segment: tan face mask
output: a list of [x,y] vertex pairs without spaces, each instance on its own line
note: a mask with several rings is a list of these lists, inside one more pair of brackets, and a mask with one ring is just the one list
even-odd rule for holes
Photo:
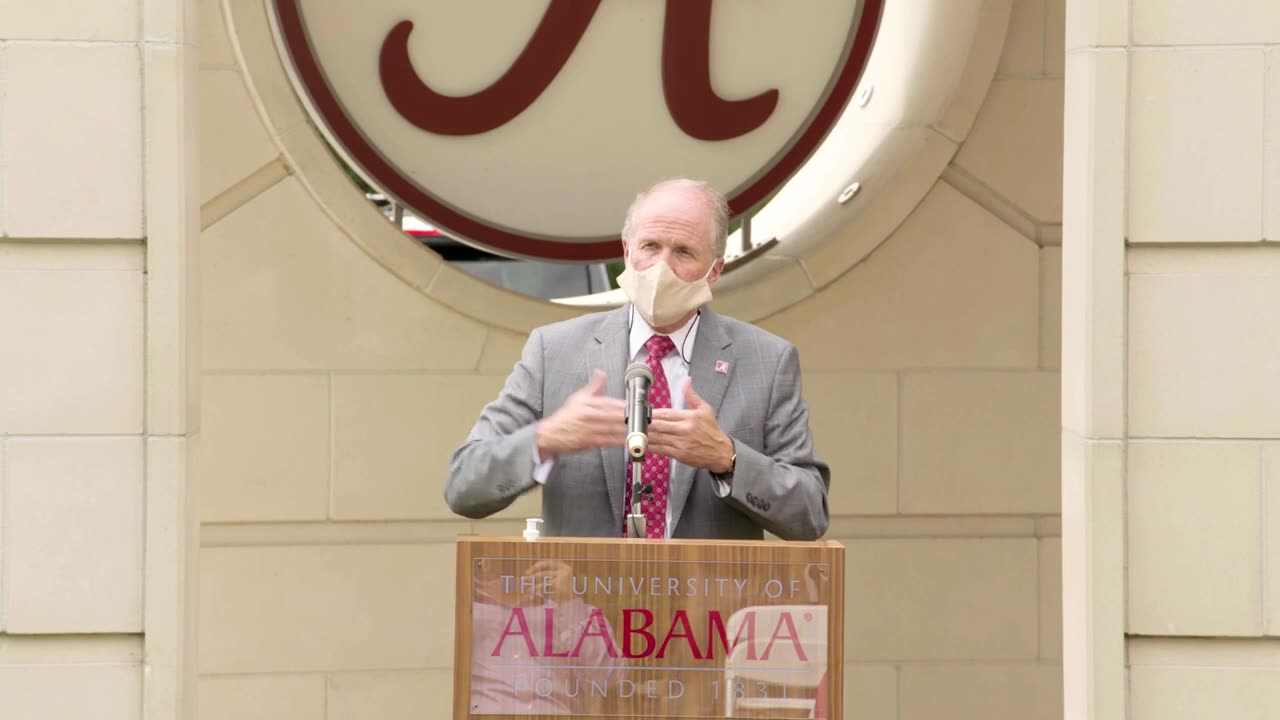
[[664,261],[658,261],[644,271],[635,271],[628,261],[626,269],[617,278],[619,284],[642,317],[654,328],[667,326],[677,321],[689,312],[709,302],[712,297],[711,288],[707,280],[715,266],[714,261],[703,278],[690,282],[682,281]]

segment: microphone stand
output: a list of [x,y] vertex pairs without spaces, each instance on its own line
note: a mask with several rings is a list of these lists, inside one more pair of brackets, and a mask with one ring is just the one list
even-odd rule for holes
[[654,380],[653,371],[644,362],[634,362],[627,368],[624,378],[624,384],[627,389],[626,410],[623,420],[627,426],[626,452],[631,459],[631,508],[625,508],[624,535],[629,538],[647,538],[645,517],[641,507],[643,495],[652,496],[652,487],[643,482],[643,462],[647,453],[647,431],[652,409],[647,395]]
[[641,507],[645,486],[643,482],[643,456],[632,459],[632,502],[625,523],[627,538],[646,538],[646,520]]

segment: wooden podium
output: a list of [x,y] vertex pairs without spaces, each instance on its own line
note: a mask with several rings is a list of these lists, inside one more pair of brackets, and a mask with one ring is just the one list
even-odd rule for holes
[[544,538],[536,540],[464,537],[458,539],[454,706],[454,719],[551,717],[564,718],[840,718],[842,709],[844,547],[834,541],[786,542]]

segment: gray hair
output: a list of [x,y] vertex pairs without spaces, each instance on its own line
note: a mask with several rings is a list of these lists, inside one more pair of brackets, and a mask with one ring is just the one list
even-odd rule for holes
[[659,189],[677,188],[694,191],[702,197],[711,215],[712,223],[711,247],[715,258],[723,258],[726,249],[729,221],[729,208],[724,196],[708,183],[704,181],[686,178],[669,178],[660,181],[637,195],[627,210],[621,236],[624,242],[630,242],[633,231],[633,217],[637,209],[650,194]]

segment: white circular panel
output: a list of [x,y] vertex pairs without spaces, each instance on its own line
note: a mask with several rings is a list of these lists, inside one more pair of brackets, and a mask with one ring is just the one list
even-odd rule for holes
[[503,254],[553,260],[601,260],[618,256],[621,217],[636,191],[666,176],[690,176],[708,180],[728,197],[735,215],[766,200],[806,160],[841,114],[865,66],[881,13],[881,0],[537,0],[367,0],[358,4],[319,0],[274,0],[279,34],[304,97],[338,148],[372,181],[422,217],[465,240]]

